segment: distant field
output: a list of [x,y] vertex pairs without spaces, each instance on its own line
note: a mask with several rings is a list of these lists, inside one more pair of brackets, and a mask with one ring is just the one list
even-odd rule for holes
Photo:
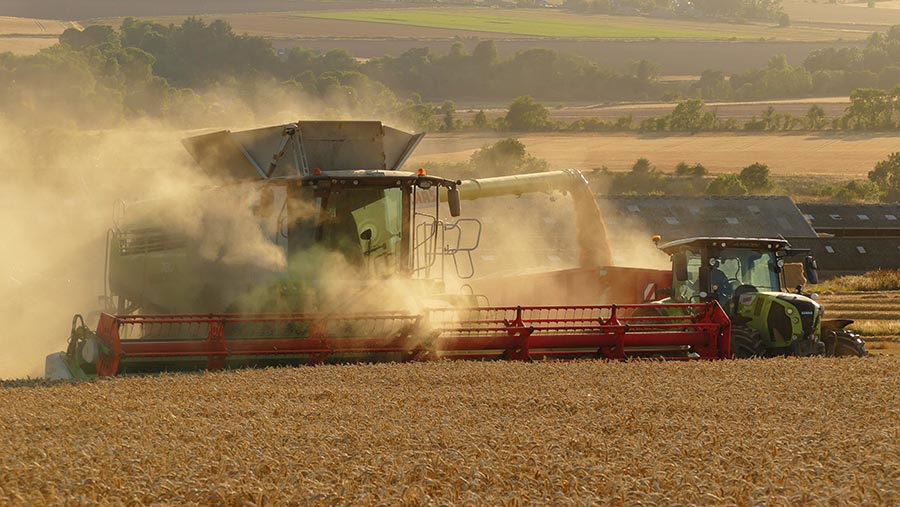
[[66,21],[0,16],[0,52],[12,52],[18,54],[32,54],[57,42],[60,34],[67,28],[74,25]]
[[673,39],[745,39],[772,38],[780,40],[829,40],[863,38],[869,34],[849,28],[838,30],[829,28],[809,27],[776,28],[769,24],[733,24],[638,17],[596,15],[582,15],[573,13],[535,9],[521,9],[500,12],[492,10],[447,8],[443,9],[398,9],[329,11],[293,13],[294,16],[404,26],[414,26],[476,32],[563,38],[634,39],[656,38]]
[[784,10],[790,17],[794,24],[815,24],[822,27],[871,28],[882,28],[895,24],[900,25],[900,1],[876,2],[874,9],[867,7],[867,2],[845,3],[831,3],[824,1],[815,3],[801,0],[783,0],[782,5]]
[[605,165],[614,170],[627,170],[639,157],[645,157],[662,169],[671,170],[679,161],[700,162],[712,172],[735,172],[756,161],[766,163],[776,175],[803,175],[863,179],[876,163],[898,149],[897,138],[892,135],[729,134],[724,133],[671,135],[526,133],[519,135],[507,133],[437,133],[427,136],[407,165],[412,167],[425,161],[465,161],[475,149],[512,135],[518,137],[532,155],[546,159],[556,168],[575,168],[587,170]]

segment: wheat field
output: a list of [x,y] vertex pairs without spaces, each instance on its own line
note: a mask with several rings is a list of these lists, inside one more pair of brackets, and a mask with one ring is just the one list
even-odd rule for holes
[[900,357],[872,357],[861,359],[782,359],[684,363],[583,361],[568,363],[460,362],[310,367],[119,379],[73,384],[8,383],[0,387],[0,504],[211,505],[689,505],[898,505],[900,492]]

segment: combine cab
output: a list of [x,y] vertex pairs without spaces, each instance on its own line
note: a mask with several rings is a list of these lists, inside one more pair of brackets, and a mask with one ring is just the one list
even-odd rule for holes
[[[242,132],[223,131],[187,139],[184,144],[201,167],[220,184],[196,193],[188,204],[153,200],[120,207],[108,239],[106,307],[94,329],[76,315],[67,350],[47,357],[46,375],[51,378],[78,378],[126,374],[331,362],[403,361],[442,358],[500,358],[526,360],[541,358],[668,356],[667,350],[680,350],[672,357],[715,359],[730,357],[730,323],[716,301],[668,304],[669,315],[647,317],[641,298],[660,282],[658,271],[611,267],[600,215],[578,171],[462,182],[398,170],[422,137],[383,126],[380,122],[298,122],[297,123]],[[461,267],[478,245],[482,226],[477,218],[460,218],[461,200],[513,194],[564,187],[590,206],[577,210],[581,267],[525,277],[479,278]],[[548,279],[565,289],[554,295],[546,290]]]

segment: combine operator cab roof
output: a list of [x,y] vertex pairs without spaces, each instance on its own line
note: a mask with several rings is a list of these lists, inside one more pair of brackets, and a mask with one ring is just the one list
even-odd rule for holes
[[364,170],[375,171],[397,171],[424,137],[424,133],[411,134],[384,125],[379,121],[300,121],[293,123],[236,132],[225,130],[183,139],[182,143],[200,167],[212,177],[223,182],[255,181],[276,178],[303,178],[319,174]]
[[705,249],[732,248],[740,248],[762,250],[770,250],[774,251],[787,249],[790,246],[787,240],[770,238],[745,238],[723,237],[695,237],[670,242],[660,245],[659,248],[669,254],[674,253],[686,248]]

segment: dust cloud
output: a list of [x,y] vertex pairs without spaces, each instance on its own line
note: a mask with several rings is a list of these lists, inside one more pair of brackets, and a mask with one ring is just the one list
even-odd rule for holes
[[25,129],[7,120],[0,120],[0,171],[5,181],[0,188],[0,222],[4,246],[0,251],[0,317],[3,323],[0,333],[0,378],[42,375],[44,355],[64,349],[68,335],[68,323],[74,313],[88,313],[99,308],[98,295],[103,294],[103,274],[106,230],[112,225],[113,202],[119,197],[138,198],[155,191],[163,191],[180,181],[167,172],[183,166],[184,160],[160,147],[157,143],[177,142],[172,134],[143,127],[132,130],[89,132],[66,129]]
[[[168,213],[179,215],[181,232],[200,238],[207,256],[234,263],[253,262],[283,267],[285,261],[264,238],[266,233],[233,212],[255,196],[249,195],[202,203],[203,209],[185,209],[191,193],[212,183],[195,165],[181,145],[180,139],[194,133],[145,119],[134,119],[114,129],[87,130],[76,127],[65,110],[35,113],[35,117],[0,118],[0,174],[4,180],[0,188],[0,232],[4,242],[0,257],[0,379],[43,375],[44,356],[65,349],[72,314],[93,315],[103,307],[99,297],[105,290],[104,269],[106,236],[114,221],[113,213],[117,200],[171,202]],[[218,111],[194,122],[216,120],[208,127],[258,126],[259,115],[242,116],[248,109],[221,90]],[[274,108],[272,114],[292,110],[292,120],[315,108],[293,103]],[[41,124],[40,116],[61,120]]]
[[[65,349],[72,316],[77,313],[94,316],[104,307],[100,297],[105,292],[104,267],[107,231],[113,226],[117,199],[125,200],[126,217],[140,217],[142,207],[158,213],[176,230],[197,240],[201,257],[231,265],[251,264],[273,271],[288,265],[282,249],[271,241],[272,233],[245,211],[259,199],[258,193],[235,187],[219,199],[200,201],[191,197],[196,190],[215,183],[200,172],[181,145],[179,140],[202,130],[187,131],[144,119],[130,121],[116,129],[84,130],[64,121],[53,127],[37,127],[39,120],[26,118],[12,120],[0,117],[0,172],[5,180],[0,189],[0,232],[5,242],[0,254],[0,378],[42,377],[45,355]],[[284,103],[254,114],[231,90],[216,90],[219,108],[192,122],[195,128],[207,121],[210,129],[230,128],[236,130],[303,119],[348,119],[352,115],[316,104]],[[393,295],[414,293],[406,288],[391,291]]]
[[[104,307],[100,297],[107,291],[104,270],[107,232],[118,219],[143,220],[154,213],[170,227],[197,241],[199,255],[210,261],[228,265],[256,267],[270,273],[287,270],[314,290],[302,300],[309,303],[308,308],[350,311],[384,310],[384,301],[391,301],[388,309],[416,313],[434,291],[426,282],[379,276],[375,283],[361,283],[368,273],[325,251],[319,260],[286,258],[283,250],[273,240],[275,223],[258,220],[249,212],[263,197],[245,186],[225,189],[218,199],[195,200],[195,191],[217,183],[202,173],[182,147],[179,139],[209,130],[225,128],[238,130],[305,119],[378,119],[409,131],[411,126],[372,114],[344,110],[334,104],[305,103],[287,96],[242,95],[224,88],[208,92],[216,96],[215,106],[187,119],[192,131],[145,119],[130,120],[113,129],[86,130],[67,120],[42,127],[38,118],[0,118],[0,174],[5,179],[0,189],[0,233],[5,241],[0,253],[0,378],[41,377],[45,355],[65,349],[72,314],[95,315]],[[471,259],[478,276],[562,269],[578,265],[579,256],[570,195],[554,194],[519,198],[530,204],[515,210],[495,199],[463,203],[466,216],[486,216],[482,243]],[[249,292],[244,302],[264,310],[279,309],[265,303],[275,299],[269,287]],[[448,264],[449,289],[459,289],[467,283],[465,276],[455,280]],[[126,201],[125,217],[113,217],[118,199]],[[466,254],[457,258],[464,276],[468,270]],[[66,111],[54,111],[54,115],[66,118]]]

